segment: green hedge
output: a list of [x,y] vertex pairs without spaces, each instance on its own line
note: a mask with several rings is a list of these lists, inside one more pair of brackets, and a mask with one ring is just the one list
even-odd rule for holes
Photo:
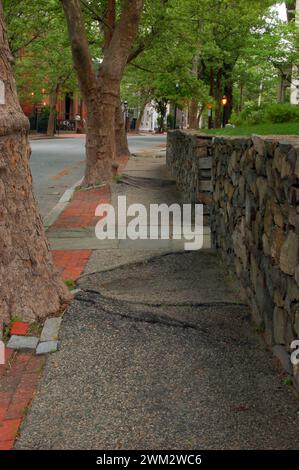
[[264,107],[259,108],[255,106],[247,106],[242,112],[238,114],[234,113],[232,116],[231,122],[237,126],[246,125],[253,125],[265,123],[280,123],[295,122],[299,122],[299,106],[286,103],[282,104],[274,104],[268,105]]
[[293,122],[299,121],[299,106],[285,103],[286,104],[273,104],[267,107],[267,116],[268,120],[272,123],[276,123]]

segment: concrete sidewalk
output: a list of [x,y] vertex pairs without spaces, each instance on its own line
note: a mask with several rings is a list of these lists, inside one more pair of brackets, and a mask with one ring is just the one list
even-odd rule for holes
[[[17,449],[293,449],[299,447],[298,424],[298,402],[293,388],[284,384],[284,375],[275,360],[249,322],[249,312],[240,299],[237,282],[227,273],[214,252],[208,249],[198,252],[175,252],[175,246],[156,249],[136,249],[119,244],[94,251],[78,283],[81,290],[64,316],[60,351],[48,357],[36,397],[26,419],[20,436],[16,444]],[[166,171],[164,158],[138,157],[129,161],[122,183],[112,186],[112,202],[121,194],[127,195],[128,203],[180,202],[180,196]],[[205,244],[208,248],[209,236],[207,227]]]

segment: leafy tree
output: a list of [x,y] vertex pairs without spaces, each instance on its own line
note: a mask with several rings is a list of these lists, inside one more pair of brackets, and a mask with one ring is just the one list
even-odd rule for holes
[[[115,125],[116,116],[119,105],[120,84],[126,64],[138,32],[138,27],[143,8],[143,0],[125,0],[119,3],[114,0],[108,0],[104,3],[105,7],[105,15],[97,14],[94,8],[94,2],[80,2],[80,0],[61,0],[67,21],[74,62],[82,95],[84,99],[87,111],[86,166],[84,185],[93,185],[99,180],[105,181],[110,179],[113,171],[113,162],[116,156]],[[98,45],[100,59],[96,71],[89,44],[82,5],[93,12],[101,26],[103,34],[103,43]]]
[[69,299],[69,295],[56,270],[53,265],[42,221],[39,215],[32,187],[32,180],[29,167],[30,148],[28,138],[28,120],[24,115],[19,104],[16,88],[11,66],[12,58],[7,39],[2,6],[0,1],[0,82],[5,91],[1,97],[0,130],[0,192],[1,214],[0,241],[1,248],[0,267],[0,321],[7,323],[12,315],[17,315],[25,320],[31,321],[53,314],[58,313],[64,303]]
[[8,25],[9,38],[10,44],[15,56],[15,62],[14,71],[17,82],[19,97],[23,102],[37,104],[43,101],[46,96],[50,96],[50,110],[47,135],[54,135],[55,118],[58,96],[60,92],[71,92],[77,89],[77,83],[73,67],[72,59],[64,17],[60,4],[55,0],[35,2],[28,0],[10,0],[4,2],[5,14]]
[[[165,26],[147,49],[132,63],[135,70],[127,69],[124,88],[130,89],[133,97],[135,82],[136,88],[135,92],[141,99],[144,94],[144,82],[153,97],[163,97],[182,106],[189,105],[189,111],[190,127],[198,127],[198,118],[208,104],[215,104],[215,114],[216,126],[221,124],[221,99],[224,94],[228,97],[225,120],[228,120],[233,108],[233,98],[235,74],[235,69],[251,36],[257,31],[265,27],[266,20],[264,15],[273,1],[255,0],[250,2],[243,0],[170,0],[167,5],[164,21]],[[180,85],[176,88],[176,83]]]

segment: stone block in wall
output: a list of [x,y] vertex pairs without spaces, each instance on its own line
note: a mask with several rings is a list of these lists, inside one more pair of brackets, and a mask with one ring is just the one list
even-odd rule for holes
[[283,212],[281,206],[274,202],[273,201],[271,205],[274,221],[275,225],[276,225],[281,228],[285,227],[284,226],[285,220]]
[[260,271],[255,257],[251,252],[250,259],[250,269],[251,281],[253,285],[255,292],[257,289],[258,278],[260,275]]
[[244,237],[241,230],[239,226],[237,226],[232,235],[233,246],[235,254],[239,257],[243,264],[243,269],[246,269],[248,261],[248,255],[246,247],[244,241]]
[[271,249],[269,239],[265,233],[262,236],[262,244],[264,253],[266,256],[270,256],[271,254]]
[[299,289],[298,285],[295,280],[291,277],[288,277],[287,281],[288,285],[287,290],[287,294],[291,302],[298,302],[299,300]]
[[252,140],[254,148],[258,155],[263,156],[265,155],[266,151],[265,140],[258,136],[252,136]]
[[267,179],[263,177],[258,177],[256,181],[257,193],[259,200],[259,207],[261,210],[264,206],[264,203],[268,192],[269,190]]
[[299,232],[299,213],[297,213],[297,211],[295,207],[290,207],[288,211],[287,210],[284,212],[288,213],[288,217],[287,221],[290,226],[292,226],[298,236]]
[[274,302],[277,307],[279,307],[283,308],[285,304],[285,297],[280,289],[276,288],[278,289],[274,289],[273,296]]
[[281,227],[275,227],[272,231],[270,239],[270,252],[271,256],[275,261],[278,265],[280,261],[282,247],[285,241],[285,236],[284,232]]
[[212,184],[210,180],[199,180],[198,185],[198,189],[202,191],[212,191]]
[[207,158],[208,156],[207,147],[205,146],[199,146],[201,147],[196,147],[194,150],[194,157],[199,158]]
[[294,329],[295,333],[299,339],[299,306],[298,306],[295,312],[294,319]]
[[299,178],[299,149],[297,149],[297,157],[295,169],[295,175],[298,180]]
[[254,148],[252,147],[247,149],[246,149],[242,155],[240,161],[240,168],[243,173],[248,169],[252,168],[253,170],[255,163],[255,159],[256,153]]
[[264,232],[268,238],[269,239],[270,239],[273,225],[273,215],[271,206],[271,202],[272,201],[268,200],[266,205],[264,217],[264,224],[263,222],[264,228]]
[[288,316],[287,312],[282,308],[276,307],[274,309],[274,321],[273,325],[274,329],[274,338],[275,344],[282,344],[280,345],[286,344],[286,331],[288,320]]
[[198,202],[200,203],[208,206],[212,204],[212,196],[211,192],[198,192]]
[[245,218],[247,226],[251,226],[252,221],[254,220],[256,216],[256,212],[257,208],[256,202],[252,194],[248,192],[247,191],[245,202]]
[[299,205],[299,184],[295,185],[292,185],[289,191],[289,203],[297,205],[298,203]]
[[281,270],[285,273],[290,275],[294,275],[296,268],[298,264],[298,245],[299,241],[298,236],[292,231],[290,231],[281,249],[279,264]]
[[212,166],[212,157],[204,157],[206,158],[201,158],[198,163],[198,168],[201,169],[207,169],[211,170]]
[[233,151],[229,159],[228,168],[228,175],[231,176],[232,176],[232,174],[238,171],[239,171],[239,165],[240,157],[239,152],[235,151]]
[[230,180],[225,180],[224,185],[224,192],[227,197],[227,200],[230,201],[232,200],[233,195],[235,191],[235,187],[231,184]]

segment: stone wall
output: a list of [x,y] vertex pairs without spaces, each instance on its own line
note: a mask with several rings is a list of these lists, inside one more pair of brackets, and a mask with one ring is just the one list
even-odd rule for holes
[[280,358],[290,373],[292,369],[288,354],[291,342],[299,337],[299,251],[298,247],[299,233],[299,139],[280,141],[256,137],[227,139],[218,137],[214,139],[213,152],[213,166],[212,173],[213,201],[211,215],[211,227],[214,246],[221,251],[228,264],[233,268],[241,282],[244,294],[251,307],[253,319],[260,331],[264,331],[266,341]]
[[[220,251],[227,264],[233,269],[240,281],[244,297],[251,307],[253,320],[258,330],[264,334],[267,343],[283,364],[287,372],[291,374],[293,370],[289,355],[291,342],[299,337],[299,138],[289,138],[281,141],[256,137],[248,138],[228,138],[199,135],[195,132],[172,131],[168,136],[167,164],[187,202],[201,202],[209,205],[212,235],[214,247]],[[295,377],[299,385],[299,367],[297,366]],[[212,165],[211,176],[208,170]]]
[[211,136],[199,136],[198,133],[191,131],[183,131],[177,130],[168,132],[167,151],[167,165],[171,173],[175,177],[178,186],[184,196],[185,202],[201,202],[206,208],[212,203],[211,192],[212,142]]

